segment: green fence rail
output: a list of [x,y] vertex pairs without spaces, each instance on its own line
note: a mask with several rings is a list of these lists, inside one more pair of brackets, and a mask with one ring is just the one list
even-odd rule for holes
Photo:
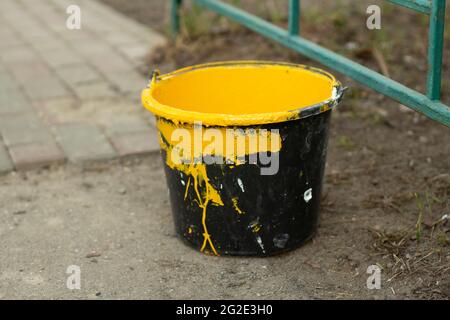
[[[289,0],[289,22],[288,31],[243,10],[219,0],[193,0],[194,2],[231,19],[258,33],[300,53],[309,58],[317,61],[328,67],[344,74],[358,82],[363,84],[440,123],[450,127],[450,107],[441,102],[441,84],[445,18],[446,0],[386,0],[392,3],[408,8],[429,16],[429,32],[427,90],[425,95],[366,67],[316,44],[300,36],[300,0]],[[179,33],[180,23],[179,9],[182,4],[182,0],[172,0],[171,23],[174,34]]]

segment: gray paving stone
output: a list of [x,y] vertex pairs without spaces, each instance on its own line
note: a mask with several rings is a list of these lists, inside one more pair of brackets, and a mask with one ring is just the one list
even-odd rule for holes
[[36,82],[32,82],[24,86],[24,90],[29,98],[33,100],[41,100],[59,98],[68,96],[71,94],[68,90],[63,84],[61,80],[53,76],[49,77],[42,77],[38,80]]
[[[7,14],[2,14],[2,18],[15,30],[17,30],[20,24],[21,23],[17,23],[17,21],[24,21],[24,23],[28,24],[28,20],[31,21],[32,17],[21,8],[20,4],[15,6],[13,5],[9,6],[9,8],[4,10],[8,10]],[[3,2],[2,4],[2,8],[4,6]]]
[[105,75],[106,78],[123,93],[134,93],[140,96],[140,92],[148,85],[148,80],[136,72],[130,71],[126,77],[123,76],[123,74],[115,72],[109,73]]
[[156,129],[145,119],[138,117],[133,118],[129,118],[125,120],[117,120],[107,127],[106,130],[108,136],[120,156],[125,156],[146,154],[158,152],[160,148],[157,136]]
[[0,49],[10,48],[13,47],[25,45],[25,42],[15,34],[13,33],[12,33],[8,35],[3,35],[0,39],[1,39],[0,44]]
[[57,138],[62,148],[70,161],[76,163],[87,161],[103,160],[115,158],[117,154],[114,149],[97,126],[81,123],[72,123],[55,127]]
[[157,128],[156,119],[154,115],[150,115],[148,118],[148,120],[150,124],[153,128]]
[[6,145],[10,148],[10,147],[23,144],[38,143],[49,143],[54,141],[50,131],[42,122],[36,114],[31,113],[29,114],[21,114],[4,116],[0,117],[0,132]]
[[87,83],[98,82],[102,80],[102,76],[92,67],[86,64],[78,64],[60,68],[56,69],[55,71],[59,76],[62,80],[69,84],[69,85],[74,86]]
[[141,42],[146,43],[149,45],[149,50],[153,50],[156,47],[164,45],[167,41],[167,39],[159,33],[155,32],[155,31],[144,26],[141,24],[135,23],[133,24],[128,26],[127,29],[131,32],[135,34]]
[[148,57],[149,49],[147,44],[145,43],[134,43],[130,44],[122,45],[116,47],[119,52],[120,52],[131,61],[134,61],[139,63],[144,62],[144,60]]
[[127,32],[110,32],[106,34],[105,33],[104,40],[113,47],[122,46],[130,46],[140,41],[139,40],[139,39],[132,34]]
[[65,96],[70,94],[59,78],[52,71],[49,67],[39,60],[13,64],[10,69],[11,72],[17,80],[19,84],[21,84],[25,92],[29,98],[34,100],[39,99],[48,99]]
[[0,116],[4,115],[20,113],[31,112],[32,108],[30,104],[21,90],[16,87],[11,87],[5,90],[0,89]]
[[118,96],[118,94],[112,84],[105,81],[98,82],[92,83],[85,85],[84,84],[72,86],[72,89],[80,100],[85,101],[103,99],[107,99],[114,98]]
[[35,21],[37,22],[29,23],[31,22],[26,22],[22,25],[16,29],[16,30],[27,43],[30,43],[36,41],[36,39],[48,36],[49,32],[49,30],[47,30],[43,27],[41,22],[39,21]]
[[90,58],[90,62],[94,67],[105,75],[112,73],[116,73],[118,72],[123,74],[127,72],[134,72],[134,65],[128,60],[117,53],[110,52],[106,60],[104,55],[95,55]]
[[46,19],[45,23],[46,23],[49,30],[58,34],[62,34],[69,31],[73,32],[77,32],[79,30],[68,30],[66,26],[66,16],[59,15],[59,16],[54,18]]
[[[128,19],[127,17],[102,3],[97,1],[84,1],[84,7],[89,8],[89,12],[97,21],[101,20],[107,23],[110,27],[108,30],[115,33],[119,33],[125,31],[133,38],[142,40],[142,42],[146,42],[151,47],[153,43],[160,45],[166,41],[164,37],[145,26],[133,20]],[[103,30],[97,30],[98,26],[96,24],[92,24],[93,31],[105,31]]]
[[55,7],[54,7],[53,3],[47,0],[48,1],[43,1],[40,3],[36,3],[36,2],[32,4],[27,6],[28,11],[41,15],[46,17],[54,12]]
[[[82,56],[90,60],[94,58],[108,60],[111,56],[114,60],[114,52],[112,51],[112,47],[107,44],[107,43],[103,41],[99,41],[99,39],[93,35],[88,35],[78,39],[71,44],[72,50],[76,52]],[[82,35],[76,33],[72,35]],[[105,58],[108,57],[108,59]]]
[[24,46],[17,46],[8,48],[4,48],[4,49],[0,51],[0,57],[2,61],[6,64],[16,63],[20,63],[26,61],[30,61],[35,60],[36,57],[34,52],[33,52],[31,47],[26,45],[22,45]]
[[133,133],[139,133],[141,132],[146,133],[150,130],[152,130],[152,127],[150,123],[144,119],[136,116],[136,117],[125,120],[118,119],[114,121],[108,126],[105,129],[105,130],[109,137]]
[[86,9],[88,18],[91,16],[93,22],[93,18],[97,18],[101,17],[101,20],[106,21],[111,26],[110,29],[114,30],[127,29],[131,25],[135,23],[134,21],[129,19],[109,6],[103,4],[103,3],[96,1],[82,1],[85,9]]
[[16,89],[19,85],[15,80],[15,79],[11,77],[5,68],[0,67],[0,93],[4,94],[3,93],[10,90],[12,88]]
[[[30,43],[31,47],[42,56],[45,61],[50,61],[52,57],[50,55],[54,52],[58,51],[62,51],[67,52],[68,45],[61,39],[58,38],[53,35],[48,35],[48,36],[38,39]],[[47,60],[45,58],[48,56]],[[61,56],[64,54],[60,54]]]
[[[45,50],[41,49],[42,59],[50,66],[54,68],[73,65],[78,64],[86,63],[82,57],[69,47],[58,47],[57,49],[53,49]],[[59,44],[55,44],[55,46],[59,46]]]
[[68,6],[72,4],[81,6],[82,4],[83,6],[83,1],[81,0],[48,0],[55,8],[59,8],[65,10],[67,7]]
[[46,124],[51,126],[57,124],[61,124],[65,122],[71,121],[75,120],[73,118],[74,109],[75,110],[82,107],[79,100],[74,97],[66,97],[62,98],[40,101],[33,102],[33,106],[37,111],[43,120]]
[[10,171],[13,170],[13,165],[8,153],[5,147],[0,143],[0,174],[2,174]]
[[126,156],[156,153],[160,151],[160,147],[155,130],[148,130],[148,132],[132,133],[125,134],[120,136],[116,136],[111,139],[112,143],[121,157]]
[[48,143],[37,143],[14,146],[9,149],[10,154],[16,169],[21,171],[26,170],[36,169],[41,167],[45,167],[50,165],[63,163],[65,160],[65,156],[59,147],[53,142]]
[[46,78],[51,77],[52,73],[49,67],[48,67],[37,55],[34,60],[20,63],[16,63],[9,65],[9,70],[12,76],[23,86],[36,82],[41,78]]

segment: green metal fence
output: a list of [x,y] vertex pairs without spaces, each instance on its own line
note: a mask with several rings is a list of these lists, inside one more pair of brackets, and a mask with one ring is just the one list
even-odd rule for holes
[[[450,127],[450,107],[441,102],[441,90],[442,68],[446,0],[386,0],[392,3],[408,8],[429,16],[428,74],[427,79],[427,93],[423,94],[351,60],[307,40],[300,35],[300,0],[289,0],[289,20],[288,31],[243,10],[219,0],[191,0],[198,4],[229,18],[262,35],[278,42],[328,67],[344,74],[357,81],[395,100],[412,109],[422,113],[432,119]],[[172,0],[172,29],[174,33],[178,33],[180,25],[179,9],[182,4],[182,0]]]

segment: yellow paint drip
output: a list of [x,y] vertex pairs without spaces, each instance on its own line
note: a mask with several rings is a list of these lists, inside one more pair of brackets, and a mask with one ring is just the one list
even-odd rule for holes
[[238,199],[236,198],[232,198],[232,200],[233,206],[237,213],[240,214],[244,214],[244,213],[238,206]]
[[187,197],[190,184],[191,178],[189,177],[187,185],[185,191],[184,199],[185,201]]
[[[218,256],[218,254],[211,239],[211,236],[208,231],[206,223],[207,209],[209,204],[224,206],[219,193],[214,188],[209,181],[206,170],[206,164],[193,164],[185,165],[187,164],[177,165],[169,160],[167,163],[169,167],[182,172],[189,176],[193,179],[193,185],[199,206],[202,210],[202,221],[204,242],[201,247],[202,253],[208,245],[214,254]],[[186,200],[190,184],[190,182],[186,185],[185,196]],[[165,151],[169,151],[170,147]]]
[[253,222],[250,226],[250,227],[253,233],[257,233],[261,230],[261,226],[258,221]]
[[[204,242],[201,247],[201,251],[204,252],[208,244],[214,254],[218,255],[207,228],[206,221],[207,208],[209,204],[224,206],[219,194],[210,183],[208,178],[205,164],[201,163],[193,163],[193,161],[188,164],[173,162],[171,156],[173,147],[170,142],[172,138],[164,136],[164,130],[160,131],[160,145],[167,153],[167,157],[166,164],[172,169],[182,172],[189,177],[185,190],[184,199],[186,200],[191,183],[191,178],[193,181],[193,185],[199,206],[202,210],[202,221]],[[162,127],[165,121],[161,120],[158,123],[158,128]],[[166,144],[167,141],[170,144]]]

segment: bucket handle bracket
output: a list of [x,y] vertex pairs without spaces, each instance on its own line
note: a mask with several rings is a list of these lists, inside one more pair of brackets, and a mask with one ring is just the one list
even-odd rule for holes
[[150,74],[150,80],[149,78],[148,88],[151,88],[152,84],[156,82],[159,79],[157,79],[160,75],[161,74],[159,70],[160,69],[154,69]]

